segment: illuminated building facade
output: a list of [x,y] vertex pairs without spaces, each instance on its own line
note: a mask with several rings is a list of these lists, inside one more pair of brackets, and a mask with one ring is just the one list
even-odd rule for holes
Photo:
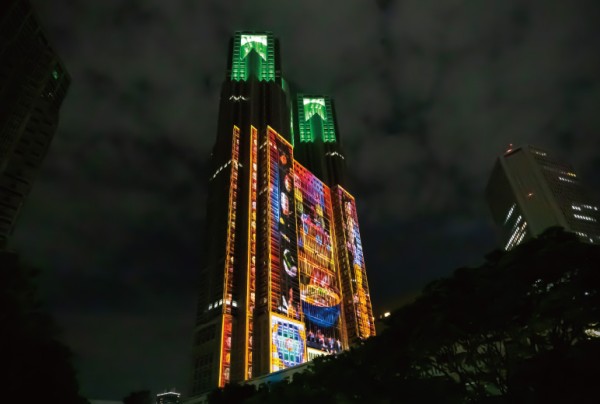
[[600,244],[600,206],[584,188],[572,166],[553,157],[546,151],[528,145],[521,147],[508,149],[505,154],[498,158],[486,188],[486,197],[494,221],[500,231],[502,247],[508,251],[527,239],[537,236],[549,227],[559,226],[578,235],[582,241]]
[[19,212],[32,186],[40,166],[47,152],[58,125],[59,109],[66,94],[70,79],[64,67],[49,44],[28,0],[5,0],[0,3],[0,210],[0,248],[4,247],[9,236],[12,232]]
[[192,396],[230,382],[246,380],[302,364],[320,355],[340,352],[350,345],[375,334],[374,323],[354,198],[345,188],[345,157],[341,148],[332,99],[327,96],[292,94],[281,74],[278,41],[270,32],[237,32],[231,40],[227,75],[221,91],[217,139],[211,157],[205,250],[194,336]]

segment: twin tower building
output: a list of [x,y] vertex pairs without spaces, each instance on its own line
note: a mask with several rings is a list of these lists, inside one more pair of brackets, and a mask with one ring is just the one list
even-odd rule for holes
[[231,382],[237,382],[302,364],[320,355],[336,353],[346,349],[352,344],[375,334],[374,322],[354,197],[347,191],[345,156],[341,146],[332,99],[324,95],[296,93],[282,77],[278,40],[269,32],[236,32],[231,40],[226,78],[221,91],[217,137],[211,156],[207,212],[206,247],[203,257],[196,323],[194,334],[192,396]]

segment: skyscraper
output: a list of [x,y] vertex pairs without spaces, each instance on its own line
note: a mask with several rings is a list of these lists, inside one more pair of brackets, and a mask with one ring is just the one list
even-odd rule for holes
[[293,94],[282,76],[278,41],[270,32],[236,32],[231,40],[227,72],[221,91],[217,137],[211,156],[205,253],[203,262],[194,338],[192,395],[198,394],[231,381],[240,381],[304,363],[316,356],[338,352],[355,342],[375,334],[374,324],[354,198],[345,188],[345,160],[336,123],[333,102],[328,96]]
[[0,249],[4,246],[14,227],[16,219],[48,149],[58,125],[59,110],[69,85],[70,79],[63,65],[48,42],[30,5],[27,0],[5,0],[0,3],[0,210]]
[[582,241],[600,244],[600,207],[582,185],[572,166],[552,156],[547,152],[532,146],[527,145],[522,147],[510,148],[497,160],[486,188],[486,197],[493,219],[501,234],[502,246],[505,250],[510,250],[523,241],[537,236],[549,227],[559,226],[578,235]]

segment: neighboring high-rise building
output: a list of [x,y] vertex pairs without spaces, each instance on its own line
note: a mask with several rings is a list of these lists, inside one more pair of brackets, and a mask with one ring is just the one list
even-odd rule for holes
[[511,147],[497,160],[486,189],[486,197],[494,221],[500,231],[503,249],[509,250],[527,239],[537,236],[549,227],[558,226],[576,234],[585,242],[600,244],[600,206],[584,188],[572,166],[553,157],[547,152],[528,145],[516,148]]
[[181,394],[177,392],[173,390],[174,391],[166,391],[162,393],[158,393],[156,396],[156,404],[178,404],[181,402],[180,399]]
[[51,142],[58,125],[59,110],[70,82],[70,78],[55,52],[49,44],[31,7],[28,0],[2,0],[0,4],[0,249],[4,246],[15,225],[15,221],[24,202],[31,189],[34,180]]
[[270,32],[237,32],[231,40],[227,75],[221,91],[217,138],[211,155],[205,251],[194,336],[192,396],[233,381],[241,381],[304,363],[319,355],[339,352],[358,340],[374,335],[374,324],[354,198],[345,188],[345,163],[331,99],[327,96],[292,94],[281,73],[278,41]]

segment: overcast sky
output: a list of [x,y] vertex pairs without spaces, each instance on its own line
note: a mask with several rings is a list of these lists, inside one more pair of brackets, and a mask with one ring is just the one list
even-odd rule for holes
[[590,188],[600,190],[600,3],[596,0],[378,0],[231,1],[159,0],[32,0],[51,40],[72,76],[71,88],[61,110],[61,124],[20,219],[12,243],[24,258],[43,269],[43,294],[65,331],[65,339],[75,352],[84,395],[97,399],[119,399],[136,389],[186,388],[190,372],[189,358],[205,217],[208,153],[215,138],[219,89],[225,74],[229,35],[239,29],[271,30],[280,38],[284,75],[306,91],[334,96],[353,192],[356,196],[368,275],[376,313],[392,306],[394,301],[460,266],[478,264],[485,253],[495,248],[496,238],[482,194],[495,159],[509,143],[538,145],[570,161]]

